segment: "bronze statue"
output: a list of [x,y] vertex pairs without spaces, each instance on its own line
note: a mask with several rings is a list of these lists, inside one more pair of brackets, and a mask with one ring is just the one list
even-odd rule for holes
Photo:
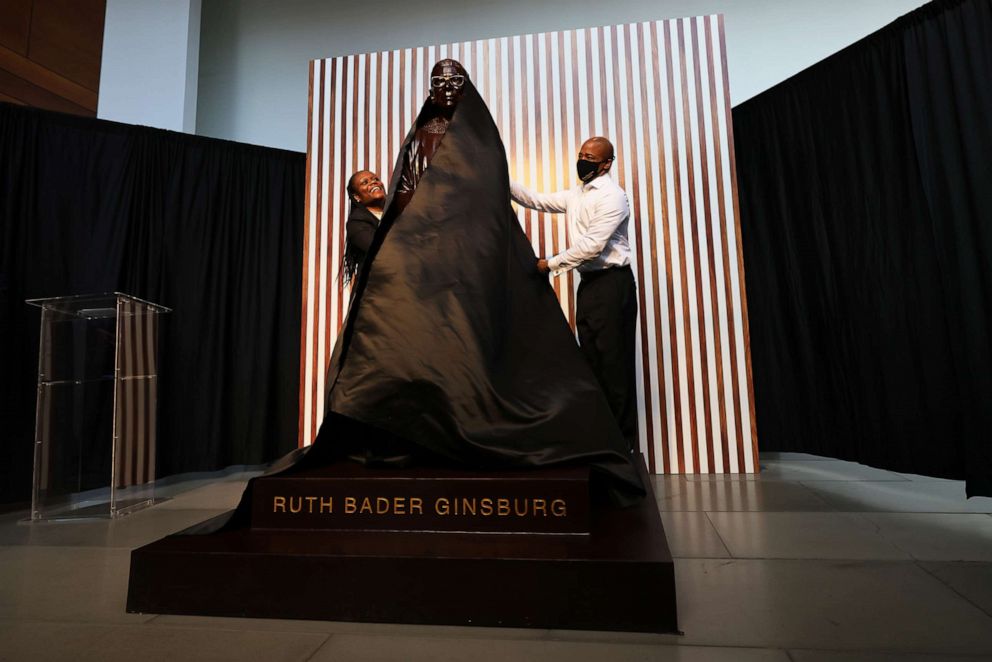
[[462,65],[457,60],[445,59],[436,63],[432,69],[430,80],[430,112],[423,115],[404,154],[401,174],[395,192],[396,215],[399,215],[409,202],[420,180],[439,148],[455,110],[463,95],[468,76]]

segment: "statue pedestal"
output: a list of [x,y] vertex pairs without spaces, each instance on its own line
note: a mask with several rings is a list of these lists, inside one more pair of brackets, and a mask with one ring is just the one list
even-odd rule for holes
[[[677,633],[674,567],[648,477],[641,461],[642,477],[650,492],[640,504],[626,509],[587,509],[585,520],[589,532],[490,533],[416,529],[382,530],[345,528],[345,517],[320,519],[319,491],[337,507],[347,491],[372,497],[365,521],[394,527],[417,516],[375,513],[376,497],[408,498],[419,489],[424,510],[438,498],[475,498],[478,513],[483,498],[505,498],[530,499],[549,499],[556,488],[565,500],[577,483],[588,496],[587,470],[560,469],[448,476],[431,488],[428,470],[371,471],[356,465],[349,479],[332,468],[327,476],[301,475],[284,479],[305,485],[276,484],[278,479],[258,479],[254,505],[271,510],[274,498],[295,496],[296,513],[275,512],[279,517],[256,524],[272,527],[212,532],[225,515],[132,551],[127,610],[131,612],[427,624],[608,630]],[[289,517],[302,515],[307,496],[315,497],[317,514],[306,521]],[[519,517],[515,524],[534,529],[536,522],[552,522],[551,516]],[[477,523],[509,521],[508,515],[467,517]],[[471,481],[493,481],[487,491]],[[406,475],[409,487],[396,486]],[[440,522],[446,516],[437,515],[427,522]]]

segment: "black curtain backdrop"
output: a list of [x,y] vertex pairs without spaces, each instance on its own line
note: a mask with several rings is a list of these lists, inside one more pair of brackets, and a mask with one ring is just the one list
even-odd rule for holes
[[992,2],[985,0],[933,2],[740,106],[733,113],[757,411],[764,450],[800,451],[852,460],[887,469],[967,480],[967,495],[992,495],[992,71]]
[[24,303],[27,298],[120,291],[174,308],[164,319],[160,340],[158,475],[216,469],[233,464],[266,462],[295,447],[297,441],[302,239],[304,215],[305,155],[0,104],[0,503],[21,502],[30,498],[40,312]]

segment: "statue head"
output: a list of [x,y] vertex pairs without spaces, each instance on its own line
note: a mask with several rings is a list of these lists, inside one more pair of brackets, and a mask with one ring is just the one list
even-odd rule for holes
[[463,66],[457,61],[450,59],[443,59],[436,63],[431,71],[430,82],[430,98],[434,106],[444,114],[450,117],[464,93],[465,85],[468,81],[468,76]]

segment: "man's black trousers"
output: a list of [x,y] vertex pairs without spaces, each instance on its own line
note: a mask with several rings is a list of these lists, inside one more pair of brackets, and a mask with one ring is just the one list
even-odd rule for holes
[[577,295],[576,318],[580,347],[602,388],[629,447],[633,450],[638,447],[637,430],[637,402],[635,365],[636,353],[635,340],[637,309],[636,287],[630,266],[582,273]]

